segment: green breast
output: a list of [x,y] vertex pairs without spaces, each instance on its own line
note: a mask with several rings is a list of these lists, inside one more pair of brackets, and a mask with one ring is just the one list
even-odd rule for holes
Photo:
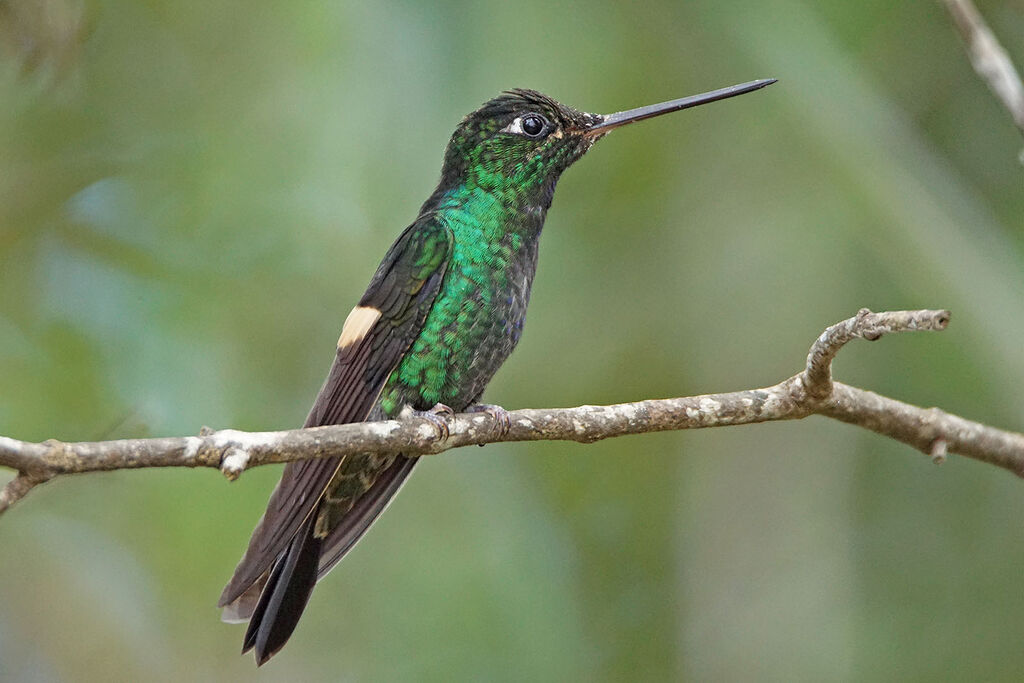
[[385,415],[396,416],[406,403],[424,411],[439,402],[460,411],[475,400],[519,340],[536,261],[536,235],[523,235],[523,221],[519,213],[510,213],[499,199],[478,189],[459,188],[440,205],[437,215],[454,233],[453,252],[439,292],[419,334],[386,383],[379,403]]

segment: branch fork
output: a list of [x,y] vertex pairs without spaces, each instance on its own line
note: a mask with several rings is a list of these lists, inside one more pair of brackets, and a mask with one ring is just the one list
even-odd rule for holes
[[560,440],[587,443],[628,434],[737,425],[804,418],[816,414],[853,424],[913,446],[938,463],[954,453],[999,466],[1024,477],[1024,435],[970,421],[935,408],[925,409],[834,381],[831,366],[840,349],[854,339],[876,340],[886,334],[908,331],[943,331],[949,323],[950,313],[944,310],[900,311],[875,313],[863,308],[857,315],[827,328],[812,344],[803,371],[773,386],[726,393],[640,401],[611,405],[510,411],[498,418],[488,410],[447,416],[448,436],[439,436],[436,426],[424,418],[347,424],[273,432],[202,429],[198,436],[68,443],[52,440],[36,444],[0,436],[0,465],[18,473],[0,492],[0,514],[41,483],[69,474],[149,467],[206,467],[218,469],[231,481],[247,469],[266,464],[361,453],[401,453],[411,456],[441,453],[452,448],[498,442]]

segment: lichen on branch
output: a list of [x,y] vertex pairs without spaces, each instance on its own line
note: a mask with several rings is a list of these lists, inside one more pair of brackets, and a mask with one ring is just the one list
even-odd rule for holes
[[0,436],[0,465],[18,473],[0,492],[0,514],[40,484],[60,476],[90,472],[156,467],[217,467],[232,481],[247,469],[266,464],[368,452],[401,453],[411,456],[433,455],[456,447],[518,441],[565,440],[586,443],[630,434],[739,425],[820,415],[859,426],[910,445],[940,463],[949,454],[958,454],[1002,467],[1024,477],[1024,436],[965,419],[934,408],[924,409],[832,380],[831,363],[843,346],[855,339],[876,340],[886,334],[908,331],[941,331],[948,325],[950,314],[942,309],[875,313],[862,309],[857,315],[828,328],[813,342],[803,371],[773,386],[718,394],[647,400],[610,405],[509,411],[507,430],[494,415],[484,412],[458,414],[448,420],[448,434],[443,438],[435,424],[422,418],[349,424],[271,432],[203,429],[199,436],[173,437],[70,443],[51,440],[36,444]]

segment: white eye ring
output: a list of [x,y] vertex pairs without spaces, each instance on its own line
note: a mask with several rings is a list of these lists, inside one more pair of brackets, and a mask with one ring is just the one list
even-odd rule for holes
[[525,133],[522,128],[522,123],[523,117],[517,117],[507,126],[500,131],[504,133],[517,134],[521,135]]
[[[546,119],[542,115],[531,113],[516,118],[507,126],[499,132],[521,135],[532,138],[536,138],[540,137],[548,126]],[[542,124],[541,129],[535,133],[531,134],[524,129],[523,122],[527,119],[538,119]]]

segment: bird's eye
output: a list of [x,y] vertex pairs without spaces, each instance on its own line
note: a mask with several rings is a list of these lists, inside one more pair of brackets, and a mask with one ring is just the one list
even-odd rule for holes
[[532,138],[540,138],[550,127],[547,120],[542,115],[532,113],[518,117],[502,130],[501,132],[523,135]]
[[544,122],[541,117],[534,115],[523,117],[521,125],[524,133],[531,137],[535,137],[541,134],[544,128]]

